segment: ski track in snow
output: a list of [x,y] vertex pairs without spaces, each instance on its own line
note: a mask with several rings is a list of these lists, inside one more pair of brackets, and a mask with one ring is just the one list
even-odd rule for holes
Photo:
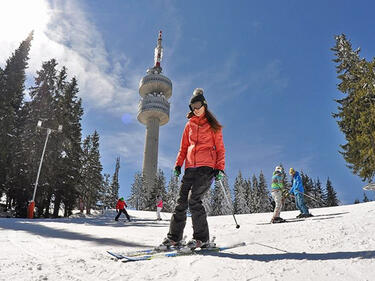
[[[129,223],[122,220],[118,222],[113,221],[115,211],[84,217],[39,220],[15,219],[0,219],[0,280],[90,280],[205,280],[275,280],[302,281],[317,280],[321,281],[344,280],[375,280],[374,268],[375,264],[375,222],[372,215],[375,208],[375,202],[318,209],[311,209],[314,217],[290,223],[257,225],[271,220],[271,213],[240,215],[236,216],[241,228],[236,230],[232,216],[208,217],[211,235],[217,237],[216,241],[219,246],[245,241],[245,246],[221,252],[216,252],[171,258],[156,258],[150,261],[126,262],[116,261],[107,254],[107,250],[123,253],[136,250],[149,248],[160,243],[168,232],[169,221],[155,221],[155,212],[128,211],[135,220]],[[191,221],[188,217],[185,233],[188,240],[192,235]],[[282,212],[282,218],[294,219],[298,211]],[[164,213],[164,217],[171,217]]]

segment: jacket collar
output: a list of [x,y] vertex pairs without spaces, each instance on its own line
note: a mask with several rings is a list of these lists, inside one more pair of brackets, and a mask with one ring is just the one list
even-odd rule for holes
[[196,124],[202,124],[207,122],[207,119],[204,113],[203,115],[199,116],[199,117],[195,115],[194,116],[190,118],[190,122],[192,122]]
[[298,170],[297,172],[296,170],[293,176],[293,178],[297,178],[295,177],[299,176]]

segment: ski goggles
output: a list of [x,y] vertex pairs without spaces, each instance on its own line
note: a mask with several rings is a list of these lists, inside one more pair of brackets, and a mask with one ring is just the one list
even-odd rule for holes
[[197,101],[191,104],[190,105],[190,106],[192,110],[199,109],[203,106],[203,103],[201,101]]

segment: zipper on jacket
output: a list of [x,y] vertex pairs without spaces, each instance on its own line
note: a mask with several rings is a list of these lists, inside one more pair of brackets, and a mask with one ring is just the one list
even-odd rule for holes
[[198,121],[197,137],[195,148],[194,157],[194,167],[196,167],[196,152],[198,141],[199,136],[198,138],[199,135],[199,128],[200,126]]

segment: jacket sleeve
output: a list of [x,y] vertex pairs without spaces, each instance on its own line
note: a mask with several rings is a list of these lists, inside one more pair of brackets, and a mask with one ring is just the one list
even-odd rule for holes
[[293,179],[292,183],[293,182],[291,187],[289,191],[290,194],[293,194],[294,192],[295,187],[295,183],[296,181],[294,177]]
[[219,131],[215,132],[214,136],[217,157],[216,162],[215,169],[221,170],[225,170],[225,149],[223,141],[222,130],[221,128]]
[[302,192],[303,194],[303,189],[302,180],[300,175],[299,174],[296,178],[296,182],[295,189],[297,192]]
[[187,150],[189,145],[189,136],[188,138],[189,130],[189,124],[188,122],[185,126],[181,141],[180,146],[180,147],[175,164],[175,166],[180,166],[181,168],[183,164],[187,154]]

